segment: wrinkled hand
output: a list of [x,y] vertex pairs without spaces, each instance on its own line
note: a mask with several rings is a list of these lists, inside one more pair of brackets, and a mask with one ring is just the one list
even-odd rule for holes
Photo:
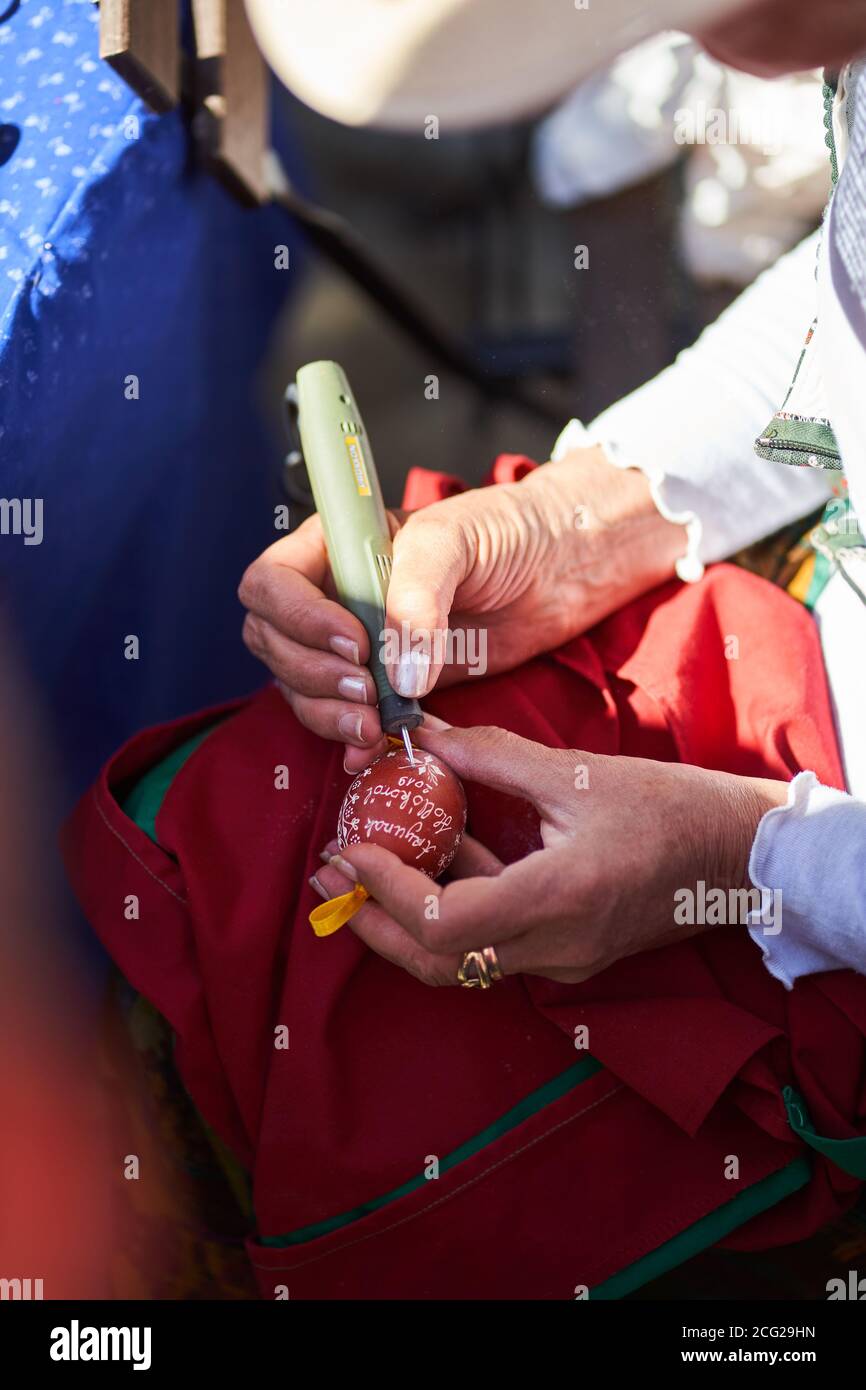
[[[511,669],[538,653],[555,648],[672,573],[675,560],[685,549],[685,530],[664,520],[654,507],[646,479],[637,471],[614,468],[597,447],[578,451],[538,469],[517,484],[476,489],[411,513],[389,513],[395,551],[385,624],[418,652],[418,637],[424,636],[432,657],[428,666],[413,659],[401,668],[389,663],[389,677],[401,694],[421,697],[437,684],[460,681],[479,660],[479,635],[483,633],[485,669],[490,673]],[[238,593],[247,611],[243,640],[273,673],[300,722],[320,736],[346,743],[345,770],[357,773],[384,750],[373,681],[366,667],[370,644],[362,624],[336,600],[319,518],[315,516],[265,551],[245,573]],[[449,647],[442,640],[448,628],[458,637]],[[459,659],[465,647],[467,660],[453,659],[443,668],[441,654]]]
[[564,982],[582,981],[624,956],[679,941],[707,927],[675,923],[675,893],[703,881],[707,888],[748,888],[748,856],[757,825],[765,811],[786,801],[785,783],[735,776],[684,765],[547,748],[496,728],[417,730],[418,742],[447,761],[460,776],[529,800],[540,814],[543,848],[507,867],[471,839],[452,867],[460,877],[442,887],[380,847],[364,845],[347,848],[316,875],[330,896],[348,890],[352,872],[373,897],[349,923],[371,948],[428,984],[454,984],[464,952],[494,945],[504,974],[529,973]]

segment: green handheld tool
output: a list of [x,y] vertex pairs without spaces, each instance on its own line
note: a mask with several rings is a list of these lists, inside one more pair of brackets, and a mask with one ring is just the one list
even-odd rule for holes
[[[332,361],[317,361],[300,368],[295,382],[287,388],[285,400],[291,426],[296,429],[303,459],[324,534],[332,573],[341,602],[361,620],[370,641],[369,668],[376,685],[381,723],[385,733],[402,736],[410,761],[414,762],[409,732],[424,720],[418,701],[400,696],[391,687],[381,655],[387,591],[391,573],[392,551],[390,533],[372,451],[358,407],[342,367]],[[297,452],[289,461],[300,462]]]

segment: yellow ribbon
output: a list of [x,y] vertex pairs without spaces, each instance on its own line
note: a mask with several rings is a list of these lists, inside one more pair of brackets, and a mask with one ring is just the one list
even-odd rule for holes
[[[316,935],[322,938],[331,935],[351,919],[367,899],[369,895],[366,889],[361,885],[356,885],[351,891],[321,904],[313,909],[309,915],[309,921]],[[402,739],[388,735],[388,743],[394,746],[403,747]]]
[[316,935],[320,937],[325,937],[335,932],[357,912],[369,896],[367,891],[360,883],[349,892],[321,904],[313,909],[309,915],[309,921]]

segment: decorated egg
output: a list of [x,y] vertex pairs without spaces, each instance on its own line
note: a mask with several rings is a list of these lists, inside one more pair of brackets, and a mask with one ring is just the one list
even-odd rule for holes
[[379,845],[393,852],[406,864],[436,878],[450,865],[460,843],[466,822],[466,800],[462,784],[454,772],[434,755],[416,748],[411,763],[405,747],[392,748],[357,776],[348,789],[340,810],[337,835],[340,848],[363,843]]

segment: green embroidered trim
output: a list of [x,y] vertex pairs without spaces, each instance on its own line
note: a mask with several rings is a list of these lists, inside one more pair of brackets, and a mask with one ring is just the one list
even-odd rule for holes
[[719,1242],[736,1229],[808,1184],[812,1172],[807,1158],[800,1157],[785,1167],[757,1182],[674,1237],[591,1290],[589,1294],[590,1301],[619,1299],[654,1279],[658,1278]]
[[154,843],[159,844],[156,832],[156,819],[172,782],[182,767],[217,725],[210,725],[180,745],[139,779],[120,804],[125,815],[137,824]]
[[755,451],[758,456],[772,461],[801,466],[819,467],[826,470],[841,471],[842,464],[834,433],[828,422],[817,419],[812,420],[792,415],[785,415],[783,410],[775,416],[765,431],[755,443]]
[[[601,1065],[594,1057],[588,1056],[530,1094],[499,1119],[440,1160],[439,1172],[447,1172],[495,1141],[553,1102],[577,1087],[601,1070]],[[422,1172],[398,1187],[343,1214],[317,1222],[285,1235],[259,1237],[260,1244],[278,1248],[297,1245],[316,1239],[348,1225],[421,1188],[428,1180]]]
[[833,108],[838,86],[838,75],[825,70],[822,91],[824,113],[823,120],[826,132],[825,141],[830,153],[831,175],[831,187],[835,188],[838,181],[839,172],[838,159],[833,129]]
[[790,412],[786,408],[793,393],[816,328],[817,320],[813,320],[811,324],[791,382],[781,407],[775,414],[762,435],[755,441],[754,450],[758,456],[771,461],[790,465],[818,467],[826,470],[841,471],[842,465],[838,444],[829,421],[817,417],[813,418]]

